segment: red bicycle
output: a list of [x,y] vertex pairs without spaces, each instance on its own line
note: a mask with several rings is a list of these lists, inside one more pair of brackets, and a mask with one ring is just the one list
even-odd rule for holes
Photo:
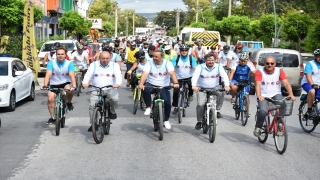
[[[261,129],[261,134],[258,138],[259,142],[264,143],[265,143],[268,137],[268,134],[273,134],[273,136],[275,144],[277,151],[279,154],[283,154],[286,150],[288,141],[288,133],[286,128],[285,117],[286,116],[290,116],[292,113],[293,106],[293,102],[290,98],[286,97],[286,98],[279,100],[274,100],[270,98],[266,98],[264,99],[268,101],[268,114],[265,119],[264,123]],[[257,110],[255,118],[256,121],[257,119],[257,113],[259,109],[257,105]],[[270,117],[272,114],[273,118],[272,122],[270,122]]]

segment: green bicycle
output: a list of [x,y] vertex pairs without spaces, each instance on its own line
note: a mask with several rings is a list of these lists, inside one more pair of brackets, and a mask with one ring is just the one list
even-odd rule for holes
[[[138,104],[140,103],[140,107],[143,111],[144,107],[144,99],[142,98],[143,90],[139,89],[138,86],[136,86],[133,92],[133,97],[134,103],[133,110],[133,114],[136,114],[138,108]],[[141,74],[138,74],[132,73],[133,77],[134,75],[136,76],[138,80],[140,80]]]

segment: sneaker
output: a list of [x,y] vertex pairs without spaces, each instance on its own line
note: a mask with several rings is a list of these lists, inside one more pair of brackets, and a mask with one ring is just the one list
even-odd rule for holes
[[74,108],[71,102],[69,103],[67,103],[67,107],[69,111],[72,111]]
[[314,111],[310,111],[310,113],[308,110],[306,114],[310,117],[316,117],[317,115]]
[[146,116],[150,115],[151,111],[151,110],[150,106],[148,109],[147,107],[144,113],[144,115],[148,115]]
[[253,132],[254,136],[259,137],[261,134],[260,128],[256,127],[255,128]]
[[110,112],[109,114],[108,112],[108,117],[111,119],[117,119],[117,114],[115,112],[114,114]]
[[171,129],[171,125],[170,125],[169,121],[164,121],[164,125],[166,129]]
[[189,96],[188,98],[189,102],[192,102],[193,100],[193,96]]
[[178,109],[179,108],[175,107],[172,113],[172,114],[176,115],[178,113]]
[[231,104],[235,104],[235,98],[231,98]]
[[130,87],[130,84],[128,83],[127,82],[126,87]]
[[218,119],[223,117],[220,112],[217,112],[217,117]]
[[51,125],[56,122],[55,121],[53,118],[50,118],[47,122],[47,124]]
[[200,130],[201,128],[201,122],[197,122],[196,126],[195,127],[196,130]]

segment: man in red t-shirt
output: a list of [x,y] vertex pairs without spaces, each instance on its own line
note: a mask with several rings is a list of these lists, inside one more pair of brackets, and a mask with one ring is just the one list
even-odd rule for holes
[[[253,134],[258,138],[261,134],[260,130],[263,125],[264,120],[267,114],[268,104],[264,97],[270,98],[275,100],[279,100],[283,99],[281,92],[281,80],[288,93],[290,98],[294,101],[296,99],[293,94],[291,86],[288,80],[284,71],[278,67],[276,67],[276,62],[274,57],[270,56],[265,58],[265,67],[261,68],[260,70],[256,71],[255,76],[256,88],[255,86],[256,95],[258,102],[259,111],[257,113],[257,119],[255,127]],[[279,111],[285,110],[285,107],[281,107]]]

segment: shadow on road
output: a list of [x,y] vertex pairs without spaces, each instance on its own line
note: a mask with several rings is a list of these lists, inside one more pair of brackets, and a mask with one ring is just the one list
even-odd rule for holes
[[[150,126],[149,124],[135,123],[127,123],[122,125],[121,128],[122,131],[135,131],[135,132],[143,134],[153,140],[158,140],[158,132],[154,131],[152,123],[152,121],[150,121]],[[166,133],[168,133],[165,129],[164,127],[164,137]]]

